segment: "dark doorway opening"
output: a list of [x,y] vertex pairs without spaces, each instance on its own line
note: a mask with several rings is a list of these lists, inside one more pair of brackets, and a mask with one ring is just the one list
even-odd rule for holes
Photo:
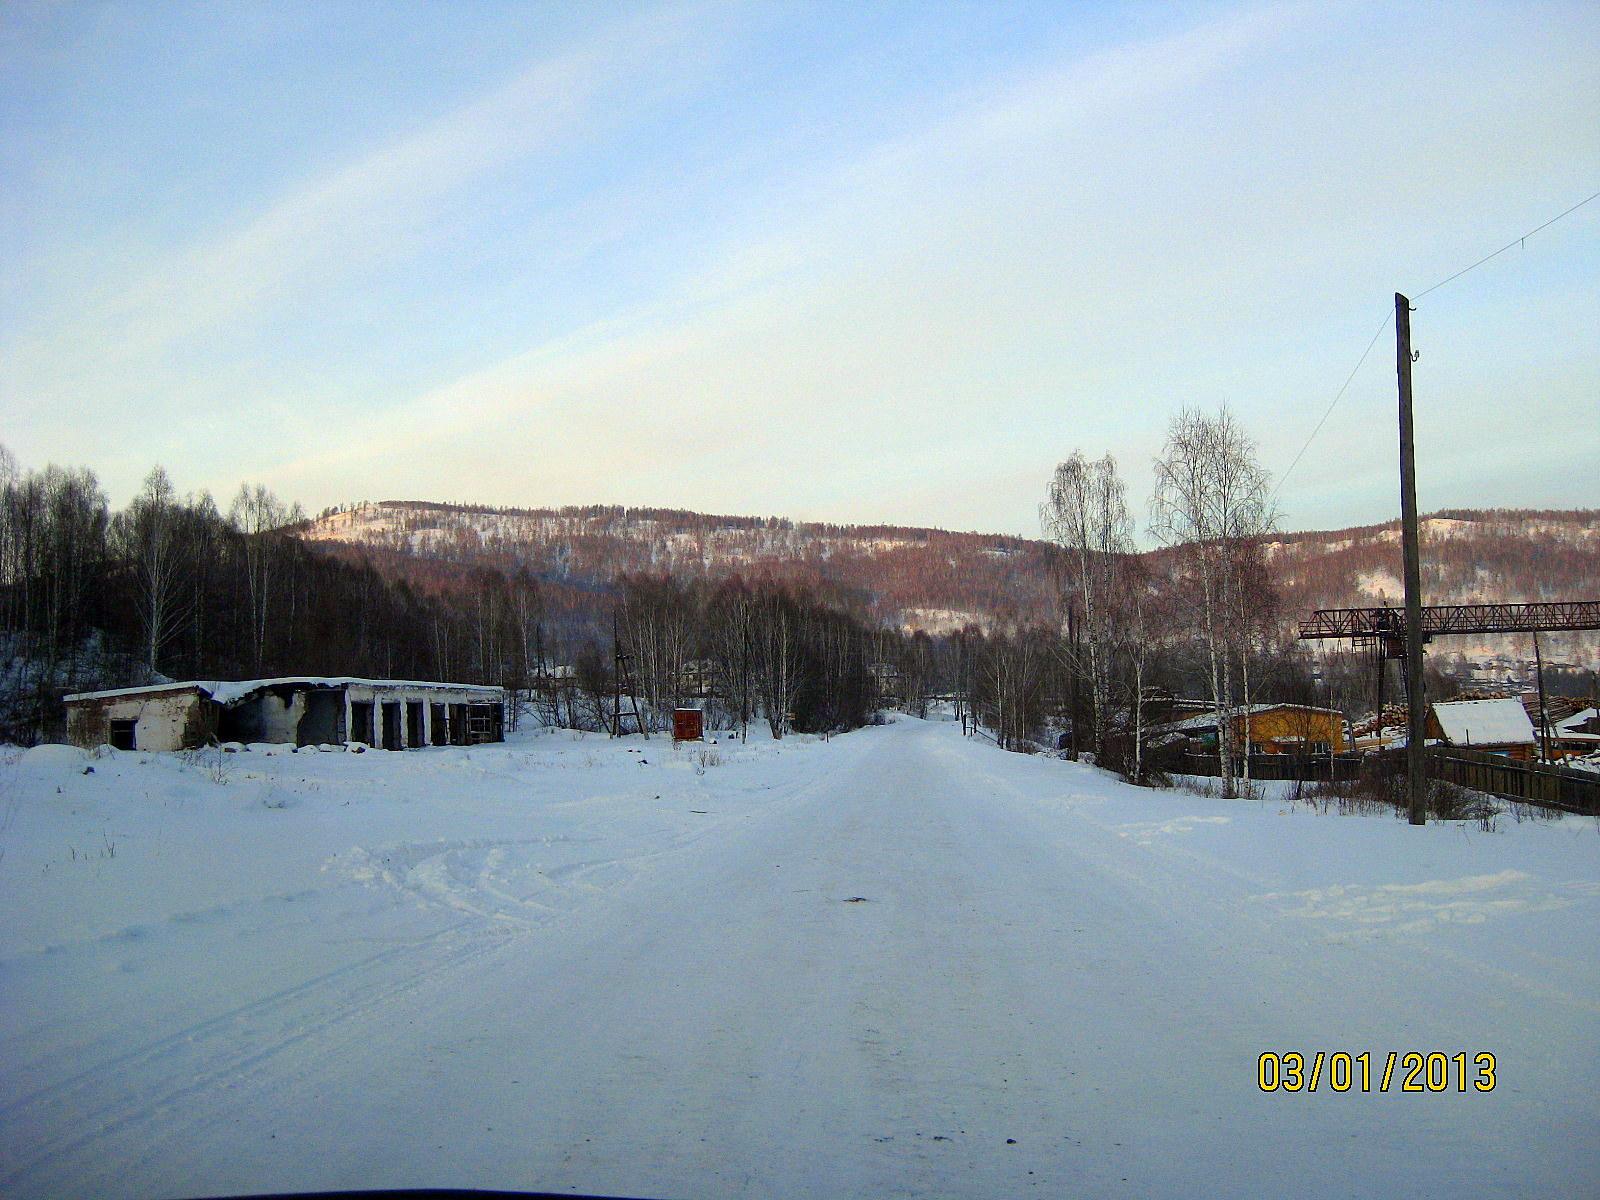
[[396,750],[403,749],[402,732],[402,704],[398,701],[384,701],[382,705],[383,727],[383,739],[382,748],[386,750]]
[[407,733],[406,746],[415,748],[426,745],[424,734],[424,705],[422,701],[406,701]]
[[109,721],[110,727],[109,735],[111,747],[120,750],[136,750],[136,720],[130,719],[113,719]]
[[343,717],[343,693],[333,689],[318,689],[307,692],[305,710],[297,725],[296,732],[297,744],[301,746],[339,743],[340,739],[340,727]]
[[351,707],[351,720],[350,741],[371,745],[375,745],[373,736],[374,706],[372,701],[353,701]]
[[430,705],[431,735],[431,744],[436,745],[449,745],[449,731],[447,709],[446,705],[436,703]]

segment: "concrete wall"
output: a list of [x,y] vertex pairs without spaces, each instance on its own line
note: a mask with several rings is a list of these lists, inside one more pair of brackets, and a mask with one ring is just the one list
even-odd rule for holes
[[68,707],[68,737],[74,744],[88,748],[112,742],[111,721],[134,720],[134,749],[155,751],[193,748],[204,744],[215,731],[215,707],[209,699],[197,692],[187,691],[72,702]]
[[265,692],[249,698],[231,707],[223,721],[223,729],[228,739],[244,742],[296,743],[299,722],[308,707],[305,690],[281,691]]
[[[252,695],[226,710],[195,690],[74,701],[68,705],[68,737],[75,744],[89,748],[112,741],[112,721],[134,720],[135,748],[142,750],[173,750],[199,747],[212,740],[307,744],[338,743],[351,739],[353,704],[364,701],[374,706],[374,745],[383,746],[384,704],[399,705],[397,749],[437,744],[467,744],[467,720],[473,709],[491,714],[490,732],[473,731],[476,740],[504,740],[504,715],[502,695],[494,688],[463,691],[417,686],[338,685],[333,687],[281,684]],[[420,721],[415,724],[409,719],[412,704],[420,705]]]

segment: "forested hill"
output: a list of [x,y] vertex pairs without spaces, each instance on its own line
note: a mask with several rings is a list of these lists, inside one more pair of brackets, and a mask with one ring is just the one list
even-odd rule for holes
[[558,609],[582,605],[582,595],[603,589],[620,573],[668,573],[679,577],[766,576],[805,583],[844,597],[877,621],[942,632],[970,623],[1047,622],[1054,612],[1053,547],[1042,542],[1006,536],[887,526],[847,526],[667,510],[601,506],[522,510],[390,501],[324,514],[301,529],[302,536],[315,543],[363,548],[379,567],[399,571],[421,586],[449,587],[475,568],[526,569],[541,581]]
[[[1600,510],[1496,510],[1445,510],[1426,517],[1421,524],[1423,591],[1428,603],[1480,603],[1597,598],[1600,594]],[[1327,607],[1403,601],[1399,521],[1336,531],[1281,534],[1268,546],[1279,586],[1293,607]]]
[[[474,567],[524,568],[558,592],[591,593],[622,572],[668,572],[683,576],[718,576],[738,571],[800,580],[850,594],[878,620],[939,633],[972,622],[985,626],[1053,618],[1059,557],[1048,543],[1016,537],[891,526],[846,526],[668,510],[600,506],[551,509],[502,509],[389,500],[325,513],[300,531],[311,542],[367,549],[376,562],[426,585],[446,586]],[[1430,603],[1589,598],[1600,594],[1600,510],[1451,510],[1430,515],[1423,524],[1426,596]],[[1401,566],[1398,521],[1378,526],[1278,534],[1267,548],[1289,617],[1313,608],[1399,602]]]

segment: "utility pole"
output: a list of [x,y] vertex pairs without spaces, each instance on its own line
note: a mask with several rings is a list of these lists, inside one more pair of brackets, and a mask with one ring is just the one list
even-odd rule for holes
[[[612,729],[612,737],[623,737],[621,720],[624,715],[632,715],[635,720],[637,731],[648,741],[648,735],[638,706],[637,691],[633,683],[629,662],[633,656],[624,652],[620,637],[617,615],[614,607],[612,615],[613,623],[614,673],[614,705]],[[630,702],[630,712],[625,714],[621,707],[625,691]]]
[[614,608],[612,615],[613,635],[613,686],[614,692],[611,737],[621,737],[620,719],[621,715],[622,656],[617,615]]
[[1407,765],[1410,824],[1426,824],[1426,786],[1425,711],[1423,685],[1423,642],[1419,526],[1416,500],[1411,371],[1413,356],[1411,349],[1408,297],[1395,293],[1399,414],[1402,540],[1404,571],[1406,656],[1405,661],[1408,716]]
[[1380,638],[1376,640],[1377,649],[1376,654],[1377,665],[1376,688],[1378,721],[1375,733],[1379,751],[1383,749],[1382,732],[1384,728],[1383,716],[1385,703],[1385,674],[1387,662],[1385,644]]
[[743,613],[741,621],[741,664],[740,709],[741,743],[747,743],[747,737],[750,712],[749,694],[750,683],[749,630],[751,615],[747,605]]
[[1550,732],[1539,633],[1535,630],[1533,638],[1536,660],[1536,673],[1539,719],[1538,741],[1540,749],[1539,762],[1550,762]]
[[966,687],[966,640],[965,627],[957,633],[958,655],[955,689],[957,715],[961,723],[963,737],[968,736],[968,711],[970,703]]

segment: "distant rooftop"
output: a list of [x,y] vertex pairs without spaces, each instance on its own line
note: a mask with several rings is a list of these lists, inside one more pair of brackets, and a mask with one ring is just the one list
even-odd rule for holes
[[1514,698],[1436,702],[1433,711],[1446,740],[1455,745],[1464,746],[1479,744],[1521,744],[1535,742],[1534,728],[1521,701]]

